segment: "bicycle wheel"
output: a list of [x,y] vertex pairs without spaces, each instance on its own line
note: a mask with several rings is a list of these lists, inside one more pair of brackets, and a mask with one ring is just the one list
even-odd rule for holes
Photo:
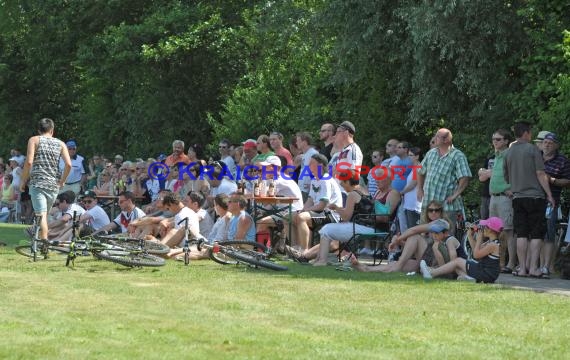
[[[31,245],[21,245],[15,247],[15,251],[21,255],[32,258],[33,260],[34,255],[31,249]],[[69,247],[56,246],[49,246],[48,251],[58,255],[64,255],[70,252]],[[46,259],[45,254],[41,254],[41,250],[36,251],[36,260]],[[48,256],[47,258],[49,258],[49,254]]]
[[246,241],[224,241],[222,242],[218,242],[220,249],[218,252],[214,252],[213,249],[210,250],[209,255],[210,259],[220,264],[225,265],[234,265],[238,263],[238,261],[230,256],[226,255],[226,252],[234,249],[251,248],[252,250],[247,251],[254,251],[259,250],[264,252],[267,251],[267,247],[261,244],[256,242]]
[[[110,243],[110,244],[132,250],[140,250],[140,239],[126,237],[122,236],[107,235],[105,236],[96,236],[96,238],[102,241]],[[166,245],[158,242],[145,240],[143,242],[144,250],[149,254],[160,255],[169,254],[170,248]]]
[[237,260],[238,262],[247,263],[254,266],[257,266],[277,271],[284,271],[288,270],[288,267],[273,262],[273,261],[269,260],[259,257],[259,258],[254,255],[247,253],[242,252],[238,249],[234,249],[227,252],[227,255]]
[[141,252],[137,253],[126,251],[105,250],[98,253],[97,256],[98,258],[110,261],[119,264],[130,267],[157,267],[165,265],[165,259],[149,254],[143,253]]

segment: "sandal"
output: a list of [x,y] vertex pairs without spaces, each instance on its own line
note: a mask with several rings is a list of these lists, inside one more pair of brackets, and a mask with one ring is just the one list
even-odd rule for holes
[[506,266],[505,266],[501,269],[501,273],[512,274],[513,272],[514,271],[510,268]]
[[512,272],[512,275],[516,277],[527,277],[529,276],[525,273],[520,272],[520,270],[516,270]]

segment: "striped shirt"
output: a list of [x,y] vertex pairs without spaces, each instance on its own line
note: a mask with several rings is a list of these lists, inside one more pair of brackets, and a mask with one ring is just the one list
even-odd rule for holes
[[453,147],[448,152],[441,157],[437,148],[432,149],[426,153],[425,159],[421,162],[422,167],[418,172],[425,177],[424,184],[424,195],[422,203],[422,208],[426,208],[430,201],[435,200],[444,204],[445,211],[459,211],[463,209],[462,199],[458,196],[450,205],[444,200],[454,193],[458,186],[459,178],[472,176],[466,157],[460,150]]
[[61,175],[58,169],[58,163],[62,149],[62,144],[60,140],[52,137],[39,136],[38,145],[36,150],[30,175],[30,186],[45,189],[51,191],[59,191],[58,181]]
[[[554,157],[544,162],[544,170],[546,174],[553,178],[558,179],[570,179],[570,161],[563,154],[557,153]],[[562,187],[557,185],[551,184],[550,185],[552,196],[557,203],[559,202],[562,190]]]

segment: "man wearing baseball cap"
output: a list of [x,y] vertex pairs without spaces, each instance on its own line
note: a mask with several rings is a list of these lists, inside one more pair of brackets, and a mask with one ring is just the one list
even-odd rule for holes
[[545,135],[542,143],[543,157],[545,170],[555,204],[549,211],[551,216],[547,215],[545,240],[541,252],[541,257],[540,269],[544,278],[550,278],[550,269],[554,255],[555,249],[554,243],[560,203],[562,189],[570,184],[570,162],[567,157],[559,153],[560,143],[556,134],[550,132]]
[[[70,190],[73,191],[77,198],[81,191],[81,186],[86,182],[87,178],[87,165],[83,156],[77,154],[77,144],[75,140],[69,140],[65,143],[67,148],[71,159],[72,167],[70,172],[62,189],[60,189],[60,193]],[[61,172],[63,172],[64,164],[63,159],[60,159],[59,166]]]
[[537,136],[536,139],[533,140],[534,144],[542,151],[543,150],[542,145],[543,141],[546,136],[552,132],[548,131],[542,130],[544,131],[540,131]]
[[362,166],[363,156],[361,149],[354,141],[355,127],[350,121],[344,121],[339,125],[337,127],[334,142],[336,148],[341,149],[336,158],[333,154],[329,164],[333,169],[333,173],[337,173],[336,166],[346,169],[355,169],[356,166]]
[[109,224],[110,222],[109,217],[103,208],[99,206],[96,193],[89,190],[82,193],[82,198],[81,202],[83,206],[86,210],[84,214],[82,214],[80,218],[80,222],[88,226],[92,231],[96,231]]

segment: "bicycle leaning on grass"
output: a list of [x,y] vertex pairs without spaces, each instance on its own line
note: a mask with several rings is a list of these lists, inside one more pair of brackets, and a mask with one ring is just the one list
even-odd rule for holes
[[261,267],[277,271],[286,271],[289,267],[276,263],[269,259],[271,253],[271,249],[260,243],[249,241],[221,241],[210,244],[202,239],[197,242],[198,250],[207,249],[211,260],[223,265],[236,264],[245,264],[256,268]]
[[60,253],[67,253],[67,249],[65,247],[59,246],[59,242],[39,239],[41,215],[34,215],[32,224],[30,228],[25,229],[26,234],[30,237],[29,244],[21,245],[15,247],[16,252],[22,255],[31,258],[32,262],[48,259],[50,252]]
[[79,222],[74,212],[72,230],[72,239],[69,245],[69,250],[66,262],[66,266],[71,265],[73,268],[75,259],[79,254],[85,255],[90,253],[97,258],[130,267],[156,267],[165,265],[165,259],[155,255],[166,255],[170,250],[167,245],[142,239],[131,238],[122,234],[105,235],[101,234],[93,234],[82,238],[78,238]]

